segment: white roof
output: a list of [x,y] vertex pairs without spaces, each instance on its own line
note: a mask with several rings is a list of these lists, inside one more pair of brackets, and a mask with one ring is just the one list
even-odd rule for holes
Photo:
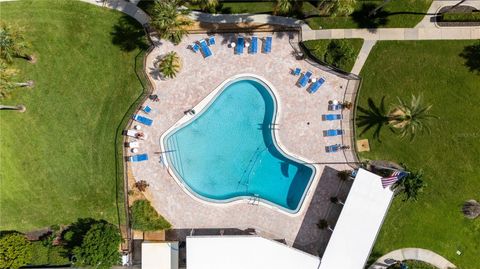
[[301,268],[304,269],[318,269],[319,263],[319,257],[308,254],[275,241],[270,240],[257,236],[192,236],[187,238],[186,242],[187,256],[187,269],[264,269],[268,268],[283,269]]
[[388,188],[383,188],[381,182],[381,177],[363,169],[359,169],[353,184],[347,198],[321,261],[320,269],[354,269],[363,268],[367,260],[393,196],[393,192]]
[[142,258],[141,269],[178,269],[178,242],[164,242],[160,243],[146,242],[142,242]]

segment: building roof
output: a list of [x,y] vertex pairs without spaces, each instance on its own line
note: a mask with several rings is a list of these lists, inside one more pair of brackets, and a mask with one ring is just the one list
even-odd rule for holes
[[389,207],[391,201],[393,197],[393,192],[388,188],[383,188],[381,182],[381,177],[363,169],[359,169],[347,198],[321,261],[320,269],[333,269],[337,268],[348,269],[354,269],[363,268],[366,262]]
[[178,269],[178,242],[142,242],[142,269]]
[[270,240],[257,236],[192,236],[187,238],[186,244],[187,252],[187,269],[246,269],[263,269],[267,268],[284,269],[298,268],[307,269],[318,269],[319,263],[319,257],[314,256],[275,241]]

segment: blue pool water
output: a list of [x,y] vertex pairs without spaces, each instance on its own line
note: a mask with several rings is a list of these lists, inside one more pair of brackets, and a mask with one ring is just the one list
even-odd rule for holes
[[239,197],[255,196],[284,208],[288,211],[297,211],[309,186],[314,173],[314,168],[310,165],[303,164],[285,155],[277,146],[272,132],[272,128],[276,112],[276,102],[271,92],[265,84],[252,78],[235,81],[229,84],[200,112],[191,120],[166,136],[164,144],[167,152],[167,159],[171,167],[179,179],[183,181],[194,194],[210,201],[221,202],[226,202]]

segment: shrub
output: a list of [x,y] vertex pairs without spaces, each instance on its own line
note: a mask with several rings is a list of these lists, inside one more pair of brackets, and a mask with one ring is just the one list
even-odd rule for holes
[[32,248],[31,243],[27,240],[25,236],[19,233],[13,232],[15,233],[10,233],[1,235],[0,242],[0,268],[3,269],[15,269],[27,265],[31,259],[32,255]]
[[442,14],[441,21],[450,22],[480,22],[480,12],[471,12],[469,13],[446,13]]
[[65,248],[61,246],[45,246],[42,241],[37,241],[32,243],[32,257],[28,264],[31,266],[45,266],[66,265],[70,263],[69,259],[63,256],[66,252]]
[[114,265],[120,262],[119,244],[121,243],[121,237],[118,228],[111,224],[104,221],[93,224],[84,237],[81,246],[74,248],[73,253],[76,260],[75,265],[80,267],[85,266],[95,266],[95,268],[110,268]]
[[354,48],[348,41],[340,39],[336,39],[331,41],[327,48],[327,51],[324,56],[324,61],[329,64],[341,69],[345,69],[349,61],[351,61],[355,56]]
[[155,210],[151,205],[149,201],[145,200],[136,200],[131,207],[132,221],[132,228],[135,229],[145,231],[150,231],[167,229],[171,227],[171,224],[156,212]]
[[135,183],[135,187],[141,192],[144,192],[149,185],[145,180],[141,180]]

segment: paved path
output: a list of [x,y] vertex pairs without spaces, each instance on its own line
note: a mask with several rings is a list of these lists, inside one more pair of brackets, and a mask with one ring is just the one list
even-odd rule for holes
[[352,69],[351,73],[356,74],[358,75],[367,59],[370,52],[376,43],[378,41],[374,40],[365,40],[360,51],[355,63]]
[[150,21],[150,18],[143,10],[136,6],[137,3],[134,0],[135,3],[128,2],[124,0],[110,0],[105,2],[105,4],[103,0],[79,0],[85,2],[99,6],[117,10],[126,14],[132,17],[137,20],[140,24],[144,25]]
[[393,251],[383,256],[377,260],[374,264],[369,267],[369,269],[384,269],[396,262],[397,260],[401,261],[406,260],[416,260],[425,262],[433,265],[441,269],[456,268],[456,266],[445,258],[434,252],[426,249],[416,248],[405,248]]

